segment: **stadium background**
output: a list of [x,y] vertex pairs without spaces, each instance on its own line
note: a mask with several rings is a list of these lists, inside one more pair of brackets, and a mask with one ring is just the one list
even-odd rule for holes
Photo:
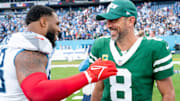
[[[61,22],[59,26],[61,30],[61,33],[59,33],[59,39],[56,43],[56,47],[52,59],[52,79],[62,78],[67,77],[79,73],[77,66],[78,67],[81,61],[87,57],[88,48],[92,45],[95,39],[102,36],[109,36],[109,30],[104,26],[106,22],[102,21],[99,22],[95,21],[95,16],[99,13],[104,12],[106,7],[110,2],[112,0],[0,0],[0,43],[3,39],[3,38],[15,32],[24,31],[26,27],[23,20],[25,17],[25,15],[31,6],[36,5],[46,5],[51,7],[55,9],[58,15]],[[173,54],[173,59],[175,70],[175,74],[173,77],[173,82],[175,87],[176,95],[176,101],[180,101],[180,97],[177,96],[180,95],[180,87],[178,86],[180,82],[180,21],[180,0],[131,0],[136,4],[138,13],[138,17],[136,27],[137,32],[142,32],[146,36],[156,37],[161,38],[168,42],[170,49]],[[71,96],[64,100],[66,101],[80,101],[82,98],[82,90],[76,92]],[[154,88],[153,101],[160,101],[160,95],[155,85]]]

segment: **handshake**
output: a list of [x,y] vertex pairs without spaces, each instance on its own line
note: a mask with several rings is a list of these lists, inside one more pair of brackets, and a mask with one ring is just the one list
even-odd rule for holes
[[117,71],[116,66],[114,62],[107,60],[109,61],[103,61],[100,59],[96,60],[93,64],[91,64],[89,68],[84,72],[86,76],[89,83],[97,82],[97,81],[105,79],[109,77],[109,76],[116,75]]

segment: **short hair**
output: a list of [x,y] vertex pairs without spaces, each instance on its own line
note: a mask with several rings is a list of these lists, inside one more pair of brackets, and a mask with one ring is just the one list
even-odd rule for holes
[[56,12],[51,8],[46,6],[40,5],[35,5],[37,6],[33,6],[28,12],[26,16],[25,22],[27,26],[28,25],[32,22],[37,21],[43,16],[52,16],[52,12]]

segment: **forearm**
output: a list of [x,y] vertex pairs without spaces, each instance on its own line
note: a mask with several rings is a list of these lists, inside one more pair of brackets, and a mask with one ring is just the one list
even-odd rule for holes
[[157,86],[162,96],[162,101],[175,101],[175,93],[171,78],[169,77],[161,80],[157,80]]
[[102,96],[103,92],[104,91],[94,91],[91,98],[91,101],[101,101]]
[[175,95],[173,91],[172,92],[168,92],[167,94],[162,95],[162,101],[175,101]]
[[104,85],[103,81],[100,81],[96,83],[93,93],[91,99],[91,101],[101,101],[102,95],[103,95]]
[[29,100],[36,101],[58,101],[68,96],[74,92],[75,91],[81,88],[87,84],[88,84],[88,82],[86,78],[84,73],[81,73],[77,75],[64,79],[56,80],[48,80],[45,73],[43,74],[44,73],[37,74],[39,73],[35,73],[33,74],[32,74],[26,78],[25,79],[21,84],[21,87],[23,91]]

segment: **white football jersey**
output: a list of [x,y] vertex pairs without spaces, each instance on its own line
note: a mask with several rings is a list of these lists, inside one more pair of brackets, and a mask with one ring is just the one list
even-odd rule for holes
[[[23,93],[18,82],[16,74],[15,59],[17,55],[21,52],[25,50],[40,51],[47,54],[48,58],[50,58],[53,49],[51,44],[49,40],[45,37],[41,35],[31,32],[20,32],[22,33],[17,33],[13,34],[9,37],[6,37],[0,45],[0,101],[28,101],[28,100]],[[50,59],[48,59],[49,61],[47,68],[47,75],[49,75],[50,65]]]

